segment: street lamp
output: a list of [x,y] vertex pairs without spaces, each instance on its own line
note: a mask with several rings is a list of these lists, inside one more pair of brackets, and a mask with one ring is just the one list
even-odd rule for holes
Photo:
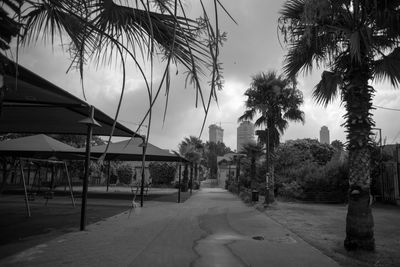
[[86,222],[86,214],[87,194],[88,190],[89,170],[90,162],[91,144],[93,128],[93,126],[96,126],[101,127],[101,126],[94,118],[94,108],[95,107],[91,106],[89,112],[88,117],[78,122],[87,125],[86,151],[85,164],[84,176],[82,192],[81,213],[80,228],[81,232],[85,230]]
[[140,146],[138,147],[142,147],[142,165],[141,182],[141,192],[140,207],[143,207],[144,197],[144,191],[145,173],[145,156],[147,144],[146,141],[146,139],[143,135],[142,138],[142,143],[138,145]]

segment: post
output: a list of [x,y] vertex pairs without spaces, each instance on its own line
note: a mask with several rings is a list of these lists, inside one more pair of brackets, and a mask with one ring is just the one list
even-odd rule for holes
[[264,204],[269,204],[269,184],[270,166],[269,157],[270,153],[269,140],[269,129],[267,128],[265,129],[266,139],[266,163],[267,167],[266,180],[266,188]]
[[181,197],[181,177],[182,171],[181,173],[182,166],[180,161],[179,165],[179,169],[178,184],[178,203],[180,203]]
[[108,161],[108,165],[107,176],[106,191],[107,192],[109,191],[110,177],[110,171],[111,167],[110,165],[111,163],[109,159]]
[[24,172],[23,167],[23,163],[22,159],[19,160],[20,164],[20,169],[23,182],[24,189],[25,201],[27,212],[28,217],[31,217],[31,213],[30,208],[28,197],[26,184]]
[[238,153],[236,156],[236,180],[237,184],[238,196],[240,193],[240,185],[239,181],[240,169],[240,156]]
[[90,146],[92,135],[92,125],[88,125],[87,128],[86,150],[85,165],[82,194],[81,213],[80,229],[81,231],[85,230],[86,222],[86,214],[87,196],[88,188],[89,172],[90,162],[91,144]]
[[67,178],[69,188],[71,197],[72,204],[75,209],[75,200],[73,194],[73,190],[72,183],[69,173],[67,165],[65,161],[64,160],[64,165]]
[[193,182],[193,162],[191,162],[190,169],[190,195],[192,194]]
[[100,126],[94,119],[94,108],[92,105],[90,108],[89,117],[79,122],[87,125],[86,147],[85,160],[85,167],[83,183],[82,194],[81,212],[80,225],[80,229],[81,231],[85,230],[86,222],[86,212],[87,198],[89,174],[90,161],[91,147],[91,143],[93,130],[93,126],[95,125]]
[[144,197],[144,190],[145,172],[145,161],[146,145],[146,141],[144,136],[142,139],[143,143],[141,144],[142,148],[142,165],[141,182],[141,195],[140,206],[143,207]]

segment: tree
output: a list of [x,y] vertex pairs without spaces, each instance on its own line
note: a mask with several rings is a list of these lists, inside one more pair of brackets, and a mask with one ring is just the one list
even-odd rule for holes
[[322,72],[321,80],[315,87],[313,95],[317,102],[326,105],[340,95],[346,109],[345,119],[349,156],[349,202],[346,223],[346,238],[344,242],[345,248],[349,250],[359,249],[373,250],[375,246],[373,227],[373,219],[370,206],[370,163],[371,129],[374,125],[371,112],[374,89],[369,82],[374,79],[379,81],[386,78],[396,87],[400,81],[400,50],[398,46],[400,39],[400,2],[395,0],[383,1],[353,0],[289,0],[283,5],[279,26],[288,47],[284,68],[286,73],[289,77],[294,77],[301,71],[310,72],[314,64],[325,67],[329,70]]
[[183,141],[179,144],[179,151],[181,155],[182,155],[192,163],[191,166],[192,173],[193,171],[193,166],[194,168],[194,175],[196,179],[198,175],[198,165],[200,164],[203,152],[204,145],[201,139],[198,138],[194,136],[188,136],[190,137],[185,137]]
[[245,144],[240,152],[246,154],[247,156],[250,160],[250,174],[251,188],[255,188],[256,186],[256,161],[262,154],[262,148],[259,144],[249,143]]
[[335,140],[331,142],[331,146],[334,147],[335,150],[338,151],[342,151],[344,147],[344,144],[339,140]]
[[217,177],[218,168],[217,159],[218,156],[223,156],[228,153],[232,153],[231,149],[228,147],[222,142],[206,142],[205,146],[203,158],[204,158],[204,164],[210,171],[210,178],[212,179],[216,179]]
[[[125,65],[129,61],[134,63],[145,82],[149,100],[149,108],[138,128],[147,119],[149,127],[151,122],[152,108],[164,86],[168,96],[170,81],[170,67],[174,64],[183,66],[187,75],[186,81],[194,86],[196,93],[196,106],[200,103],[207,116],[211,100],[216,99],[217,89],[222,89],[223,81],[221,70],[221,65],[218,61],[220,44],[226,39],[226,34],[219,31],[218,16],[220,8],[230,17],[226,10],[218,0],[213,1],[213,12],[215,19],[215,25],[209,18],[207,10],[201,0],[201,17],[197,18],[187,17],[187,5],[182,4],[182,0],[147,0],[141,1],[83,0],[6,0],[0,7],[1,30],[0,37],[0,51],[5,53],[9,49],[12,38],[16,38],[18,45],[29,45],[40,40],[51,43],[60,42],[70,55],[71,64],[68,69],[77,68],[83,81],[84,70],[87,63],[110,65],[116,62],[121,68],[122,81],[120,98],[115,117],[117,120],[125,89],[126,71]],[[155,60],[160,54],[166,64],[158,86],[152,81],[148,81],[147,77],[153,77],[153,68]],[[211,77],[209,98],[204,95],[200,78],[204,75]],[[144,70],[144,64],[151,64],[151,75],[147,75]],[[3,66],[6,62],[0,58],[0,76],[4,73]],[[1,96],[6,88],[0,83]],[[148,126],[147,139],[151,130]]]
[[[238,121],[253,120],[256,116],[260,115],[255,122],[255,126],[265,126],[268,130],[264,133],[269,133],[260,136],[261,141],[266,144],[268,139],[270,151],[267,156],[269,159],[270,155],[279,144],[280,135],[288,128],[289,121],[300,122],[304,122],[304,112],[300,110],[300,106],[303,102],[303,98],[302,94],[296,87],[295,80],[286,79],[272,71],[265,73],[261,73],[254,76],[250,87],[245,93],[247,99],[245,103],[246,109],[243,115],[239,117]],[[271,175],[270,184],[269,201],[274,202],[274,193],[273,172],[269,171],[271,166],[267,166],[267,172]]]

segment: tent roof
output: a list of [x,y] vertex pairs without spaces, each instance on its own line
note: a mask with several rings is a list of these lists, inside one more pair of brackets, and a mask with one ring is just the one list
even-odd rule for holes
[[[142,140],[138,138],[132,138],[134,139],[113,143],[111,143],[108,149],[105,160],[135,161],[142,161],[142,148],[140,145],[142,144]],[[186,160],[178,155],[171,153],[166,150],[160,148],[149,143],[148,142],[146,152],[146,161],[159,161],[180,162],[180,161],[184,162],[188,160]],[[92,156],[96,157],[100,157],[105,151],[106,145],[101,145],[99,146],[95,146],[91,148],[91,152]],[[85,150],[81,149],[81,153]]]
[[[88,117],[91,106],[86,102],[58,87],[36,74],[21,66],[16,64],[0,54],[0,61],[5,62],[5,70],[4,83],[6,87],[0,118],[0,133],[35,133],[58,134],[86,134],[87,130],[87,125],[78,122]],[[103,127],[93,127],[93,135],[110,135],[112,126],[114,119],[110,117],[101,111],[95,108],[94,118]],[[124,137],[138,136],[136,133],[117,122],[113,136],[126,136]],[[18,71],[15,70],[18,65]]]
[[0,142],[0,149],[1,155],[8,156],[24,157],[37,158],[49,158],[53,156],[64,159],[70,158],[83,157],[78,155],[79,151],[78,149],[43,134],[37,134],[39,135],[28,136]]

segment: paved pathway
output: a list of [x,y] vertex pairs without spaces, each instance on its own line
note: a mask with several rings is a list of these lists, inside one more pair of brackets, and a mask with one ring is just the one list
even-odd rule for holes
[[157,266],[170,267],[191,266],[198,267],[227,266],[231,267],[240,266],[338,266],[338,264],[263,214],[244,204],[235,196],[221,189],[203,189],[195,193],[186,203],[146,203],[143,209],[138,208],[130,214],[126,212],[87,227],[87,231],[66,234],[53,240],[2,260],[0,266]]

